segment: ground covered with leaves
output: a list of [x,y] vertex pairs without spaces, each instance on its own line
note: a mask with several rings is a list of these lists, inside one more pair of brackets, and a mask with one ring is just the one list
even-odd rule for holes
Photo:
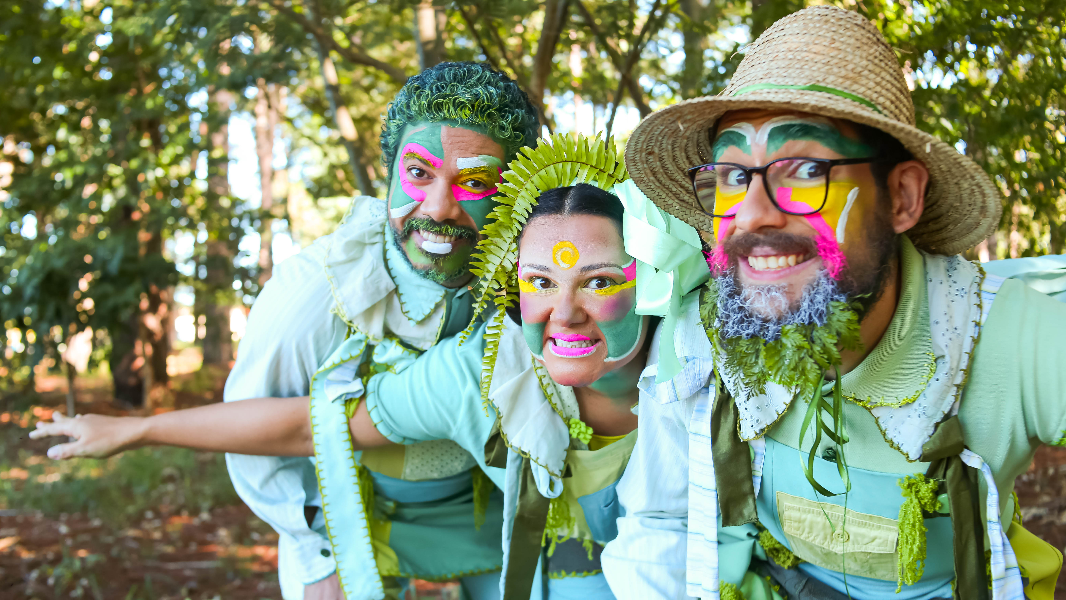
[[[0,598],[54,599],[73,598],[132,600],[252,600],[281,598],[277,580],[277,534],[243,504],[232,489],[222,455],[169,448],[140,449],[106,460],[50,461],[43,453],[52,442],[30,440],[27,434],[39,419],[50,417],[51,410],[64,410],[65,384],[59,377],[41,379],[36,397],[23,400],[8,397],[0,407]],[[1041,448],[1028,472],[1018,479],[1017,488],[1026,527],[1061,550],[1066,544],[1066,449]],[[153,411],[180,409],[220,400],[224,373],[196,371],[175,377]],[[111,414],[143,414],[147,411],[122,411],[111,402],[105,377],[80,380],[78,411]],[[459,598],[455,585],[417,582],[417,598]],[[1057,597],[1066,598],[1066,583],[1060,581]]]
[[[170,448],[138,449],[110,459],[54,462],[45,457],[46,448],[56,442],[27,438],[37,421],[65,407],[65,381],[51,377],[39,379],[37,396],[30,398],[7,397],[0,406],[0,598],[49,600],[63,598],[135,600],[252,600],[281,598],[277,578],[277,534],[246,507],[233,490],[222,455]],[[220,400],[225,373],[197,371],[174,377],[153,411],[173,410]],[[110,400],[108,378],[89,377],[78,382],[78,413],[145,414],[116,408]],[[458,598],[453,585],[418,582],[417,598]]]

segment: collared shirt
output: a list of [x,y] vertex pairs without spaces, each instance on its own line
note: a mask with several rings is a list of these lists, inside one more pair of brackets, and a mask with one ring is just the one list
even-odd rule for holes
[[[335,232],[316,240],[312,245],[278,265],[251,309],[245,337],[241,340],[236,363],[225,385],[224,400],[228,402],[251,398],[307,396],[312,378],[324,361],[343,343],[353,325],[373,339],[389,332],[419,347],[429,347],[440,335],[459,332],[468,322],[470,311],[466,288],[449,289],[422,278],[402,257],[388,225],[384,201],[368,197],[356,197],[348,216]],[[235,489],[250,508],[279,533],[279,572],[284,590],[294,590],[329,576],[336,569],[321,515],[321,502],[312,459],[250,456],[229,454],[226,459]],[[403,319],[392,308],[397,294]],[[317,518],[308,524],[309,507],[313,507]]]
[[[1016,281],[1005,281],[982,328],[973,356],[959,414],[968,447],[983,458],[993,472],[1003,505],[1008,503],[1015,478],[1025,471],[1038,444],[1066,445],[1066,376],[1061,367],[1066,361],[1066,338],[1046,335],[1047,331],[1066,331],[1066,307]],[[686,350],[700,346],[700,335],[708,360],[689,360],[681,374],[671,383],[672,394],[657,390],[657,398],[646,393],[645,383],[654,379],[658,345],[657,339],[642,380],[638,445],[618,489],[625,516],[619,520],[619,537],[606,548],[602,559],[608,580],[619,598],[685,598],[686,594],[686,560],[701,542],[689,536],[689,424],[699,396],[708,394],[709,368],[695,368],[699,362],[709,362],[709,348],[701,326],[687,328],[679,327],[677,345]],[[848,456],[850,466],[885,472],[913,472],[917,468],[883,440],[866,409],[847,401],[844,414],[853,443],[860,443]],[[731,528],[718,528],[720,579],[736,584],[745,574],[752,546],[751,540],[733,539]],[[795,406],[766,435],[783,445],[796,446]],[[689,299],[685,306],[691,311],[696,303]],[[722,550],[735,541],[734,551]],[[864,493],[857,488],[851,495]]]

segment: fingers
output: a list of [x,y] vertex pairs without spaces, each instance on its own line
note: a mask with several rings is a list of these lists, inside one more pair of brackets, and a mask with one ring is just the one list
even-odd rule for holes
[[59,444],[48,449],[47,454],[48,457],[54,460],[62,460],[76,457],[81,455],[79,442],[73,442],[71,443]]
[[59,436],[74,436],[74,419],[67,418],[55,413],[56,422],[37,421],[36,430],[30,432],[29,437],[32,439],[41,439],[46,437]]

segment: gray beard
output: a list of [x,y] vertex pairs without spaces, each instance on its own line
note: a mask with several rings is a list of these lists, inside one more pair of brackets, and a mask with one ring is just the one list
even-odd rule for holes
[[828,321],[831,302],[847,302],[847,294],[841,290],[839,284],[822,269],[817,278],[806,286],[800,299],[795,303],[789,303],[785,285],[768,285],[743,287],[736,281],[735,270],[731,269],[714,278],[717,289],[717,320],[720,338],[723,342],[732,338],[749,339],[757,338],[770,342],[780,339],[782,328],[791,325],[813,325],[818,328]]

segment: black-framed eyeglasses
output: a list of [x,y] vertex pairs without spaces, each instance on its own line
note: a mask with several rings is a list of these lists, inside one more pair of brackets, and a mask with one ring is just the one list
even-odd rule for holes
[[[743,200],[755,175],[761,175],[765,191],[775,207],[783,213],[802,216],[818,213],[824,207],[828,194],[833,167],[878,162],[882,157],[831,159],[800,157],[786,157],[771,161],[760,167],[748,167],[735,163],[717,162],[700,165],[688,169],[688,173],[698,205],[704,212],[713,217],[727,217],[735,214],[737,205]],[[789,201],[797,189],[822,190],[803,194],[802,208]],[[789,198],[779,202],[777,189],[789,188]]]

